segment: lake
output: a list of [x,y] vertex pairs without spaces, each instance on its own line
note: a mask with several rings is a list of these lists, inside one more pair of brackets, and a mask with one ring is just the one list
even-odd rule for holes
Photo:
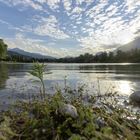
[[[47,94],[48,93],[54,93],[57,88],[64,88],[65,86],[66,85],[72,87],[73,89],[79,87],[77,86],[85,85],[86,89],[89,94],[94,94],[100,91],[102,95],[103,94],[107,92],[116,92],[123,96],[121,97],[127,98],[133,91],[137,91],[140,90],[140,64],[131,64],[127,63],[119,64],[110,63],[102,64],[76,64],[48,63],[46,67],[46,71],[44,75],[44,80],[46,87]],[[21,99],[21,100],[26,99],[26,95],[30,93],[31,94],[36,94],[40,91],[40,86],[39,82],[35,81],[38,80],[30,74],[29,73],[32,67],[32,64],[14,63],[0,63],[0,103],[3,104],[7,104],[14,101],[14,100]]]

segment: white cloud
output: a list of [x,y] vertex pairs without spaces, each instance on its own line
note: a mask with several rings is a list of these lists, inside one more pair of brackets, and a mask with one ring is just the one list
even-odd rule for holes
[[5,40],[8,45],[9,48],[15,48],[17,47],[23,50],[34,53],[39,53],[43,55],[49,55],[57,57],[61,56],[59,55],[61,54],[54,49],[50,47],[52,46],[47,46],[42,44],[43,41],[41,40],[31,39],[26,37],[22,34],[17,34],[15,38],[6,38]]
[[24,35],[19,33],[17,34],[16,34],[15,38],[6,38],[4,39],[8,45],[9,50],[11,47],[11,49],[13,48],[17,48],[17,47],[23,50],[33,53],[39,53],[43,55],[57,57],[61,58],[59,57],[72,56],[76,56],[80,54],[81,52],[82,54],[81,50],[77,49],[76,50],[74,49],[58,48],[53,48],[52,46],[56,45],[53,43],[47,43],[47,44],[42,40],[36,39],[32,39],[28,37],[27,37]]
[[70,37],[61,30],[59,28],[58,22],[55,16],[50,16],[47,18],[43,18],[40,20],[40,24],[38,25],[37,26],[34,30],[33,28],[35,34],[42,36],[48,36],[58,39],[65,39]]
[[36,0],[34,1],[42,4],[43,4],[47,2],[47,0]]
[[88,6],[89,5],[94,1],[92,0],[85,0],[87,1],[83,0],[76,0],[76,4],[79,5],[80,5],[85,2]]
[[[26,32],[45,37],[50,37],[56,39],[61,39],[63,40],[74,37],[78,40],[81,46],[81,51],[76,51],[69,49],[63,49],[57,50],[58,54],[63,54],[63,55],[67,54],[69,50],[74,54],[87,51],[95,52],[107,49],[107,47],[103,48],[104,45],[108,45],[125,44],[131,41],[137,36],[136,32],[140,29],[140,0],[112,0],[110,5],[109,0],[98,0],[95,5],[89,5],[96,1],[90,0],[49,0],[23,0],[25,1],[17,0],[0,0],[0,1],[12,6],[18,6],[26,8],[31,7],[39,13],[35,14],[31,20],[31,24],[25,24],[21,28],[17,28],[13,26],[9,25],[9,23],[5,21],[0,20],[0,23],[5,24],[11,28],[21,32]],[[46,12],[44,16],[42,10]],[[31,39],[27,41],[32,42]],[[40,48],[37,45],[36,48]],[[46,7],[49,6],[49,9]]]
[[69,12],[67,11],[71,10],[71,8],[72,0],[63,0],[63,3],[68,15],[69,15]]
[[0,23],[8,25],[11,25],[9,23],[5,21],[0,19]]
[[23,32],[24,30],[18,27],[16,27],[12,25],[8,22],[0,19],[0,23],[3,24],[7,25],[8,29],[10,29],[18,31]]
[[72,14],[82,14],[80,13],[84,10],[83,9],[79,7],[75,7],[72,11]]
[[[36,10],[43,10],[42,6],[36,3],[31,0],[10,0],[4,1],[6,0],[0,0],[2,2],[8,5],[9,6],[17,6],[21,5],[24,6],[26,8],[27,7],[31,7]],[[24,9],[23,7],[21,8]]]
[[47,4],[49,5],[51,9],[55,9],[58,8],[58,3],[61,1],[59,0],[46,0]]
[[129,13],[130,12],[132,11],[139,6],[140,6],[140,1],[138,0],[125,0],[126,6],[129,8],[127,9]]
[[[140,8],[134,13],[136,14],[131,17],[134,18],[135,16],[135,19],[129,20],[127,22],[127,18],[128,20],[130,12],[132,14],[138,7],[140,1],[134,0],[130,1],[132,2],[127,2],[130,0],[126,0],[126,2],[122,3],[123,4],[119,6],[115,3],[109,6],[108,7],[103,13],[103,11],[108,4],[108,1],[104,1],[104,3],[101,3],[101,1],[95,6],[90,9],[85,13],[88,18],[87,18],[85,26],[82,27],[83,32],[89,33],[88,34],[88,36],[84,37],[82,37],[82,36],[78,39],[81,44],[82,47],[90,50],[90,49],[95,52],[99,50],[104,50],[103,46],[106,45],[110,45],[115,44],[113,45],[120,44],[124,44],[128,43],[133,40],[136,36],[135,32],[140,28],[140,15],[139,17],[140,12]],[[119,10],[123,7],[128,7],[126,12],[125,8],[121,11]],[[133,7],[134,11],[128,11],[130,10],[130,6]],[[99,25],[98,27],[96,26]]]

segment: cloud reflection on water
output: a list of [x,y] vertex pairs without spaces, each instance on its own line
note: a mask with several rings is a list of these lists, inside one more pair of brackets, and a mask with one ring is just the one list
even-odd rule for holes
[[[103,94],[107,92],[117,92],[122,95],[127,96],[129,96],[133,91],[134,90],[140,90],[140,65],[134,65],[110,64],[106,65],[102,64],[70,64],[49,64],[48,63],[47,68],[50,72],[53,72],[50,74],[45,74],[44,77],[45,84],[47,88],[47,92],[50,88],[48,87],[54,87],[54,85],[58,85],[63,88],[64,86],[64,80],[66,75],[67,77],[67,85],[71,87],[75,88],[81,84],[86,84],[86,89],[92,94],[97,93],[100,87],[101,94]],[[2,85],[5,85],[1,91],[0,89],[0,97],[4,97],[4,95],[9,95],[22,92],[25,93],[28,91],[32,93],[36,93],[39,91],[39,87],[40,85],[36,82],[32,82],[36,79],[29,74],[28,73],[31,68],[32,64],[1,64],[1,68],[4,67],[8,70],[6,74],[9,78],[2,80]],[[5,69],[1,69],[1,74],[3,71],[3,75],[0,75],[0,79],[5,73]]]

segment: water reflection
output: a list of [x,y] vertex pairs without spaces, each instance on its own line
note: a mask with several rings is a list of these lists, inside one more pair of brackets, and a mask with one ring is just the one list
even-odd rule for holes
[[130,95],[132,93],[133,89],[132,83],[129,81],[120,81],[119,84],[119,90],[117,90],[123,94],[125,94]]
[[[132,93],[132,90],[140,90],[140,64],[124,64],[126,65],[118,64],[47,64],[47,69],[51,71],[53,73],[49,74],[45,74],[44,76],[44,80],[47,88],[47,90],[55,85],[59,85],[61,87],[65,86],[64,85],[64,80],[66,75],[67,77],[67,84],[72,87],[76,87],[81,84],[87,84],[86,88],[93,94],[93,93],[98,92],[99,88],[103,94],[107,92],[112,92],[117,91],[121,94],[124,95],[128,95]],[[26,93],[28,92],[33,93],[37,93],[39,90],[39,85],[38,83],[34,83],[31,79],[35,79],[27,72],[29,72],[32,66],[32,64],[0,64],[0,87],[4,90],[0,90],[0,98],[6,99],[2,97],[9,95],[8,96],[12,94],[18,94],[18,97],[22,97],[20,93]]]
[[8,68],[6,64],[0,64],[0,89],[5,88],[6,82],[8,78]]
[[13,64],[9,63],[11,64],[6,64],[8,65],[9,75],[13,75],[16,74],[14,75],[21,73],[23,75],[24,75],[23,72],[28,72],[31,68],[32,64],[27,64],[17,63]]
[[90,72],[95,73],[109,73],[124,74],[134,74],[132,75],[140,74],[140,65],[138,64],[134,64],[136,65],[132,64],[126,64],[124,65],[120,64],[122,65],[111,64],[113,65],[109,64],[102,64],[96,65],[98,64],[92,65],[88,65],[84,64],[86,65],[79,65],[79,70],[81,70],[81,72],[86,70],[86,71],[90,70]]

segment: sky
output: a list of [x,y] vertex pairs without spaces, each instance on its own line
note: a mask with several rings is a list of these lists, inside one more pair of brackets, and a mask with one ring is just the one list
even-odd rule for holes
[[19,48],[29,52],[40,53],[40,54],[58,57],[73,56],[77,56],[80,54],[88,53],[95,54],[102,51],[112,51],[121,45],[127,44],[133,40],[140,35],[140,0],[0,0],[0,37],[7,43],[9,48]]

